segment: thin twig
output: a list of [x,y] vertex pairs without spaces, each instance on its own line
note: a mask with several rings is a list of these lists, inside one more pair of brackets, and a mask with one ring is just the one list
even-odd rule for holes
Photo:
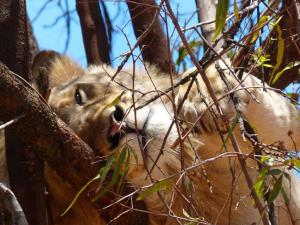
[[5,129],[7,127],[17,122],[21,119],[25,117],[25,114],[22,114],[13,119],[1,125],[0,126],[0,131]]
[[[170,15],[170,17],[186,49],[190,56],[192,61],[196,67],[203,80],[212,99],[217,109],[218,113],[220,113],[222,121],[223,121],[228,131],[230,129],[229,124],[228,118],[223,113],[219,103],[215,94],[208,78],[205,72],[197,60],[192,51],[183,33],[173,12],[169,2],[168,0],[165,0],[165,3]],[[264,225],[269,225],[269,221],[266,215],[266,213],[264,207],[260,201],[256,193],[253,189],[253,183],[251,178],[247,170],[247,166],[245,161],[242,157],[238,157],[241,166],[246,179],[246,181],[251,192],[251,194],[262,218]],[[241,153],[241,151],[234,135],[233,134],[229,136],[234,149],[237,153]]]
[[10,215],[11,224],[18,225],[28,225],[24,212],[17,199],[13,192],[3,184],[0,181],[0,216],[2,211],[8,211]]

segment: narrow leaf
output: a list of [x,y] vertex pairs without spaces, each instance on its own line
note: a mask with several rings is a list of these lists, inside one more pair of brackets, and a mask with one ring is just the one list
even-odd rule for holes
[[268,202],[268,203],[272,203],[278,195],[280,192],[282,188],[282,181],[283,175],[281,175],[276,181],[276,182],[272,190],[269,195]]
[[183,179],[184,189],[186,194],[187,193],[189,195],[191,195],[192,191],[192,183],[188,175],[184,174]]
[[285,204],[289,204],[289,199],[283,187],[281,190],[281,192],[285,202]]
[[65,211],[61,214],[61,217],[65,215],[72,207],[75,203],[83,191],[94,181],[100,178],[100,175],[99,174],[85,184],[77,193],[72,201]]
[[251,41],[251,43],[254,43],[257,39],[260,33],[262,28],[265,26],[269,19],[269,16],[264,16],[260,17],[260,18],[256,27],[258,27],[254,30],[256,30],[253,34]]
[[282,31],[279,25],[280,24],[276,24],[276,27],[278,35],[277,39],[278,39],[277,49],[276,64],[273,69],[271,77],[272,84],[278,79],[282,73],[278,76],[278,73],[276,80],[274,79],[273,79],[275,71],[277,71],[280,66],[282,62],[284,51],[284,41],[282,37]]
[[[188,53],[185,47],[186,46],[181,46],[180,48],[179,46],[178,53],[178,57],[176,61],[176,65],[178,65],[182,62],[183,62],[186,56],[188,56]],[[203,42],[202,41],[194,40],[188,43],[189,47],[193,49],[197,49],[201,46],[203,46]]]
[[101,187],[107,175],[108,171],[110,171],[112,168],[113,163],[115,159],[113,155],[109,157],[107,161],[105,166],[100,169],[99,174],[101,178],[100,179],[100,184],[99,184]]
[[236,18],[237,21],[241,20],[240,19],[239,12],[237,11],[239,11],[236,0],[234,0],[234,14]]
[[172,187],[173,181],[174,180],[170,178],[168,179],[159,181],[155,183],[150,187],[146,189],[146,190],[141,193],[140,194],[137,198],[137,200],[142,200],[147,197],[153,194],[154,193],[159,191],[163,189],[170,190]]
[[120,102],[121,98],[126,92],[127,91],[123,91],[118,95],[109,103],[105,106],[105,108],[109,108],[116,105]]
[[229,0],[220,0],[217,5],[216,12],[216,29],[213,38],[213,42],[217,38],[219,34],[223,29],[226,23],[226,19],[229,7]]
[[113,186],[116,182],[117,183],[120,173],[122,166],[123,163],[127,154],[127,153],[126,149],[122,149],[122,150],[114,167],[113,176],[112,174],[112,179],[109,186]]
[[239,121],[239,119],[241,116],[240,112],[239,114],[238,112],[235,117],[232,120],[231,125],[227,133],[228,133],[224,140],[222,147],[223,149],[231,136],[235,128]]
[[282,174],[282,171],[278,169],[273,169],[271,170],[270,170],[268,174],[270,175],[274,175],[274,176]]
[[280,71],[274,75],[273,74],[274,78],[271,78],[272,82],[273,85],[281,76],[285,71],[292,69],[292,68],[300,65],[300,61],[294,61],[296,62],[291,62],[285,67]]
[[270,168],[266,167],[262,169],[256,182],[254,185],[254,189],[257,194],[259,198],[262,198],[264,194],[264,181],[266,177],[267,173],[268,174],[269,169]]
[[129,156],[130,152],[129,149],[126,149],[127,153],[127,155],[125,163],[124,170],[122,171],[120,179],[118,185],[117,192],[120,193],[120,189],[122,184],[123,184],[124,179],[128,172],[129,168],[130,154]]

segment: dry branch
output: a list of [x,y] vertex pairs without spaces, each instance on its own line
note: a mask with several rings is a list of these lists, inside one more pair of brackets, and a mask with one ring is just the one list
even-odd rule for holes
[[[11,190],[5,186],[5,185],[0,182],[0,213],[5,212],[9,214],[7,219],[9,220],[9,224],[14,225],[28,225],[25,215],[17,199]],[[0,214],[0,218],[1,220],[1,216]]]
[[[25,114],[25,118],[12,126],[12,131],[21,138],[23,142],[34,147],[35,153],[42,157],[48,164],[53,169],[65,180],[69,182],[78,191],[88,181],[97,174],[100,165],[95,163],[97,160],[91,148],[80,139],[58,118],[54,114],[42,98],[24,81],[19,78],[15,74],[8,70],[5,65],[0,64],[0,100],[1,104],[0,111],[0,120],[7,121],[18,116],[21,112]],[[147,219],[146,215],[141,213],[133,212],[121,217],[118,221],[119,224],[144,224]],[[100,202],[95,203],[95,207],[100,209],[110,202],[114,196],[108,193]],[[102,212],[106,219],[110,219],[115,218],[120,211],[118,210]],[[89,192],[89,198],[93,198],[93,192]],[[143,203],[139,203],[141,208],[143,208]],[[119,208],[122,207],[120,203]],[[140,207],[135,204],[136,207]]]
[[76,2],[76,6],[80,21],[84,43],[88,64],[103,64],[101,63],[109,64],[111,63],[109,54],[110,52],[110,45],[107,38],[106,33],[106,29],[105,24],[101,15],[100,7],[98,1],[78,0]]
[[[223,114],[222,110],[219,103],[213,90],[210,82],[203,68],[199,63],[195,57],[193,52],[189,46],[185,36],[184,35],[173,12],[169,2],[169,0],[165,0],[166,7],[169,12],[170,17],[187,51],[190,56],[192,61],[197,69],[198,72],[201,76],[205,84],[209,94],[218,111],[220,115],[222,120],[226,126],[226,128],[229,132],[230,128],[227,116]],[[247,166],[245,161],[242,157],[238,156],[238,159],[247,182],[248,186],[251,191],[251,195],[260,214],[262,218],[263,225],[268,225],[269,221],[267,217],[267,213],[265,212],[265,208],[259,199],[256,193],[253,188],[253,183],[251,178],[247,170]],[[234,151],[237,153],[241,153],[238,143],[233,133],[229,138],[233,147]]]
[[154,0],[132,0],[127,2],[128,7],[131,15],[134,31],[137,38],[143,35],[144,31],[148,33],[140,40],[139,44],[142,54],[144,60],[149,63],[157,65],[163,72],[169,73],[171,68],[174,73],[175,67],[173,62],[170,62],[168,47],[166,39],[159,18],[159,8]]

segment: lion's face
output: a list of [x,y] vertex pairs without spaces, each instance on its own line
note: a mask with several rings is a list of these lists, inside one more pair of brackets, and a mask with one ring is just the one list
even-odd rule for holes
[[122,87],[110,81],[106,74],[97,72],[95,73],[88,71],[84,74],[76,77],[63,84],[53,88],[49,97],[48,102],[51,107],[71,128],[101,156],[107,156],[127,145],[137,153],[139,162],[143,164],[143,157],[140,152],[140,148],[147,154],[146,150],[159,152],[165,135],[171,122],[171,116],[162,105],[156,105],[146,106],[139,110],[134,111],[132,97],[130,92],[126,92]]
[[[163,90],[170,85],[164,83],[167,79],[163,81],[156,78],[151,81],[148,77],[142,74],[136,75],[142,79],[135,79],[135,91],[129,90],[132,86],[132,74],[125,72],[120,72],[113,82],[111,78],[115,72],[108,68],[96,67],[89,67],[87,70],[74,68],[73,62],[66,58],[60,58],[49,65],[49,85],[50,93],[47,99],[48,103],[58,116],[72,128],[86,143],[90,145],[97,155],[106,157],[119,152],[126,148],[130,150],[129,171],[126,178],[133,184],[138,186],[150,184],[152,178],[156,180],[164,178],[166,174],[171,174],[178,170],[180,165],[177,161],[180,156],[178,149],[179,145],[172,145],[178,140],[178,132],[175,124],[171,127],[173,116],[172,108],[165,104],[164,100],[160,99],[137,110],[134,108],[142,105],[148,99],[156,93],[153,84],[153,80],[156,84],[157,90]],[[146,173],[151,170],[151,179]],[[132,94],[135,93],[134,99]]]
[[58,86],[54,87],[51,91],[48,102],[51,107],[72,129],[100,155],[105,155],[109,154],[119,146],[126,132],[133,132],[134,128],[128,128],[124,121],[125,114],[130,107],[131,103],[131,99],[130,95],[126,93],[119,87],[112,82],[110,82],[106,74],[102,73],[94,73],[86,70],[85,74],[80,75]]

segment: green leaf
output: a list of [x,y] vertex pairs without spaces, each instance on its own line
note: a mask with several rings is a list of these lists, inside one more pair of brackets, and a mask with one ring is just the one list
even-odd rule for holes
[[259,160],[263,163],[265,163],[269,161],[270,160],[270,156],[268,155],[263,155],[262,157],[261,155],[261,160]]
[[289,204],[289,199],[283,187],[281,190],[281,192],[285,202],[285,204]]
[[274,176],[282,174],[282,171],[278,169],[273,169],[269,171],[268,174],[270,175],[274,175]]
[[123,148],[114,167],[113,175],[112,176],[112,180],[110,182],[109,186],[112,186],[117,183],[120,173],[122,166],[123,163],[125,159],[127,154],[126,148],[127,147]]
[[219,0],[218,3],[216,10],[216,29],[213,38],[213,42],[217,38],[219,34],[223,29],[226,23],[226,19],[229,7],[229,0]]
[[125,177],[127,174],[129,170],[129,168],[130,154],[129,156],[130,152],[129,149],[126,149],[127,153],[127,155],[125,163],[124,170],[122,171],[120,179],[118,185],[117,192],[120,193],[120,189]]
[[269,168],[268,167],[264,167],[261,171],[257,180],[254,185],[254,189],[260,199],[263,197],[264,193],[264,182],[267,175],[269,171]]
[[113,155],[111,155],[108,159],[105,166],[101,168],[99,172],[100,178],[100,182],[99,186],[102,186],[103,183],[107,175],[107,174],[112,168],[113,163],[115,159]]
[[[188,53],[185,47],[186,46],[180,46],[178,52],[178,57],[176,61],[176,65],[178,65],[182,62],[183,62],[186,56],[188,56]],[[194,40],[188,43],[189,47],[193,49],[197,49],[201,46],[203,46],[203,42],[202,41]]]
[[118,182],[121,169],[122,169],[122,165],[125,159],[127,154],[126,147],[122,149],[120,154],[118,158],[117,157],[117,161],[114,165],[112,178],[107,186],[93,199],[93,201],[97,201],[100,198],[111,188]]
[[141,193],[139,195],[137,198],[137,200],[142,200],[147,197],[153,194],[154,193],[159,191],[165,188],[168,191],[170,191],[172,187],[173,183],[173,179],[171,178],[167,179],[158,181]]
[[62,216],[63,216],[70,210],[77,200],[83,191],[93,182],[98,179],[100,179],[100,175],[98,173],[94,178],[89,181],[79,190],[70,204],[67,208],[61,215]]
[[[292,68],[300,65],[300,61],[294,61],[296,62],[291,62],[280,71],[274,75],[273,74],[274,78],[271,77],[272,83],[273,84],[278,80],[285,71],[292,69]],[[274,69],[273,71],[275,71]]]
[[270,64],[267,63],[270,61],[270,55],[266,54],[263,54],[263,51],[261,47],[259,47],[256,52],[256,54],[252,54],[252,57],[256,64],[255,67],[261,66],[264,67],[272,68],[273,66]]
[[284,165],[289,165],[290,164],[295,167],[299,169],[300,169],[300,160],[296,158],[291,158],[293,159],[286,160],[284,163]]
[[235,117],[232,119],[230,127],[227,133],[227,135],[224,140],[222,147],[223,148],[224,148],[229,139],[233,132],[235,128],[239,121],[239,119],[241,116],[240,112],[239,114],[238,112]]
[[107,173],[112,169],[113,164],[115,160],[114,155],[111,155],[108,159],[105,166],[100,169],[98,174],[100,177],[99,187],[101,188],[101,191],[96,195],[94,199],[92,199],[92,202],[94,202],[101,198],[106,192],[107,190],[107,188],[104,188],[102,187],[105,179],[107,177]]
[[183,177],[183,181],[185,193],[188,193],[186,194],[191,195],[192,191],[192,183],[188,175],[184,174]]
[[268,203],[272,203],[278,195],[282,189],[282,181],[283,175],[281,175],[276,181],[276,182],[272,190],[269,195],[268,199]]
[[121,98],[126,92],[127,91],[123,91],[118,95],[109,103],[105,106],[105,108],[109,108],[114,106],[118,104],[120,102]]
[[239,11],[236,0],[234,0],[234,14],[236,18],[237,21],[241,20],[240,19],[239,12],[237,11]]
[[276,23],[276,27],[278,35],[277,39],[278,39],[277,49],[276,64],[273,69],[272,74],[270,79],[272,82],[272,84],[277,80],[284,71],[281,73],[277,73],[276,79],[273,79],[275,71],[277,71],[280,66],[282,62],[284,51],[284,41],[282,37],[282,31],[278,23]]
[[255,29],[256,31],[254,32],[250,43],[252,44],[253,43],[256,41],[261,31],[261,30],[266,24],[269,20],[269,16],[261,16],[258,22],[256,29]]

